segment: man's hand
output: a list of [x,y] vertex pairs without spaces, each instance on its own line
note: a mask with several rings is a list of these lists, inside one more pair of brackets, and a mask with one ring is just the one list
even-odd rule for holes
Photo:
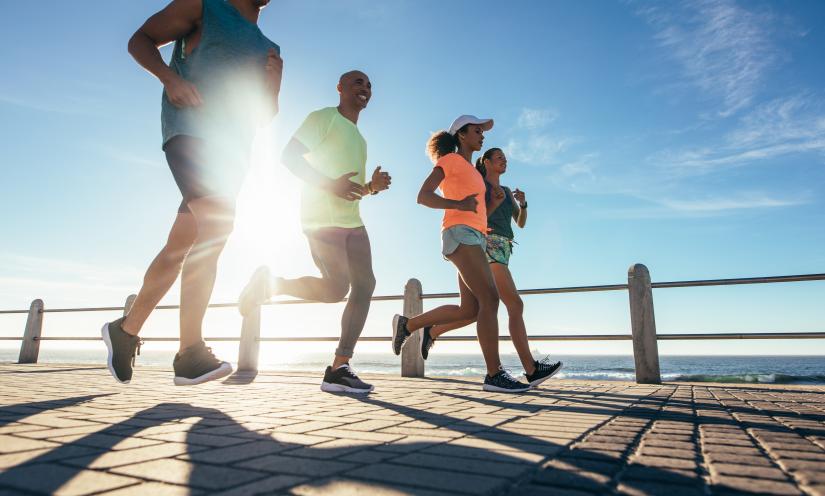
[[477,213],[478,200],[477,199],[478,193],[474,193],[465,197],[465,198],[459,201],[456,207],[457,210],[464,211],[469,211]]
[[164,88],[168,99],[174,106],[179,108],[190,107],[194,107],[202,105],[202,99],[195,85],[175,74],[164,82]]
[[350,180],[350,178],[358,174],[355,172],[349,172],[333,180],[329,180],[325,188],[331,193],[348,201],[352,201],[359,200],[365,194],[365,190],[363,186]]
[[391,176],[386,172],[381,171],[381,166],[379,165],[372,174],[372,178],[370,182],[370,189],[374,192],[384,191],[384,190],[388,189],[391,183]]
[[267,59],[265,67],[266,80],[267,84],[272,91],[276,93],[280,92],[283,70],[283,61],[274,48],[269,48],[267,55]]
[[523,208],[523,207],[526,203],[526,197],[525,193],[517,188],[513,191],[513,196],[515,199],[519,204],[519,206]]

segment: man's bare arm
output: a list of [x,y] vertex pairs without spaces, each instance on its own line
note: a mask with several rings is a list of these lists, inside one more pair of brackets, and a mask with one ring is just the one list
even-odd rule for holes
[[310,151],[298,140],[292,137],[282,153],[281,160],[288,170],[302,180],[317,187],[349,201],[359,200],[365,193],[363,186],[349,180],[358,173],[353,172],[345,174],[336,179],[332,179],[319,172],[306,160],[305,155]]
[[199,27],[202,15],[202,0],[173,0],[167,7],[150,17],[135,33],[129,41],[128,48],[129,52],[139,64],[161,81],[164,86],[170,102],[179,107],[200,105],[202,101],[196,87],[179,76],[167,66],[160,53],[159,48],[169,43],[195,32]]

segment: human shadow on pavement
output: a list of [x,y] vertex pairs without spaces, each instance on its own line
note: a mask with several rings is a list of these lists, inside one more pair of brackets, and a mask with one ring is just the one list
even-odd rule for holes
[[[205,492],[238,489],[264,493],[282,491],[300,484],[307,484],[319,490],[333,489],[337,483],[357,483],[363,488],[391,488],[399,492],[425,490],[467,491],[468,486],[477,488],[479,493],[505,493],[524,480],[548,457],[562,457],[565,461],[565,485],[592,487],[592,471],[600,466],[616,467],[615,459],[595,451],[586,456],[564,457],[569,448],[563,444],[474,421],[396,404],[371,397],[359,398],[352,401],[377,407],[391,415],[404,415],[404,423],[411,422],[450,429],[455,434],[440,438],[399,434],[399,442],[389,443],[365,440],[349,443],[318,433],[290,434],[288,428],[251,428],[219,410],[182,403],[161,403],[113,424],[102,424],[100,430],[61,444],[8,469],[0,475],[0,487],[20,491],[50,494],[90,470],[100,473],[109,489],[139,484],[147,480],[183,485]],[[93,400],[95,396],[0,408],[0,418],[25,419],[27,406],[32,406],[31,414],[43,411],[43,407],[55,409]],[[467,397],[468,401],[484,404],[496,404],[512,409],[524,409],[525,405],[481,398]],[[684,484],[695,483],[693,479],[652,468],[653,475],[659,472]],[[118,444],[136,440],[165,443],[122,449]],[[93,452],[78,454],[79,447]],[[605,412],[584,407],[581,411]],[[377,431],[391,434],[392,428]]]

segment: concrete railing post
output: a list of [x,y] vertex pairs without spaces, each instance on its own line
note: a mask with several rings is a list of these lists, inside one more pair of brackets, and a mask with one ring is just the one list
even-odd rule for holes
[[628,270],[628,283],[632,336],[635,364],[636,382],[640,384],[660,384],[661,380],[651,281],[649,272],[646,266],[642,264],[634,264]]
[[134,294],[130,294],[127,298],[124,305],[123,316],[127,316],[129,312],[130,312],[135,300],[138,296]]
[[[420,354],[421,332],[414,332],[407,340],[402,348],[401,357],[401,373],[402,377],[425,377],[425,363]],[[423,311],[422,286],[420,281],[414,278],[409,280],[405,286],[404,292],[403,315],[407,317],[412,317],[421,314]]]
[[257,373],[258,369],[260,338],[261,306],[257,304],[248,314],[243,317],[239,349],[238,371],[241,372]]
[[18,361],[19,364],[33,363],[37,363],[38,359],[40,342],[39,338],[41,337],[44,304],[42,300],[36,298],[31,304],[26,324]]

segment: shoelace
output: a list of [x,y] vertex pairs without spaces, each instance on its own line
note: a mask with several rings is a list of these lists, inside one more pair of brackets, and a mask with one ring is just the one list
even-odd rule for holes
[[134,368],[136,361],[136,356],[140,355],[141,346],[146,342],[142,339],[139,339],[137,342],[136,348],[132,355],[132,365]]
[[517,382],[517,380],[512,376],[508,370],[503,368],[500,368],[500,374],[499,372],[500,377],[511,382]]
[[355,373],[353,369],[347,364],[342,367],[341,367],[349,377],[356,379],[358,379],[358,377]]
[[551,366],[555,364],[551,362],[549,356],[550,355],[546,356],[541,360],[536,362],[537,366],[537,368],[550,368]]

